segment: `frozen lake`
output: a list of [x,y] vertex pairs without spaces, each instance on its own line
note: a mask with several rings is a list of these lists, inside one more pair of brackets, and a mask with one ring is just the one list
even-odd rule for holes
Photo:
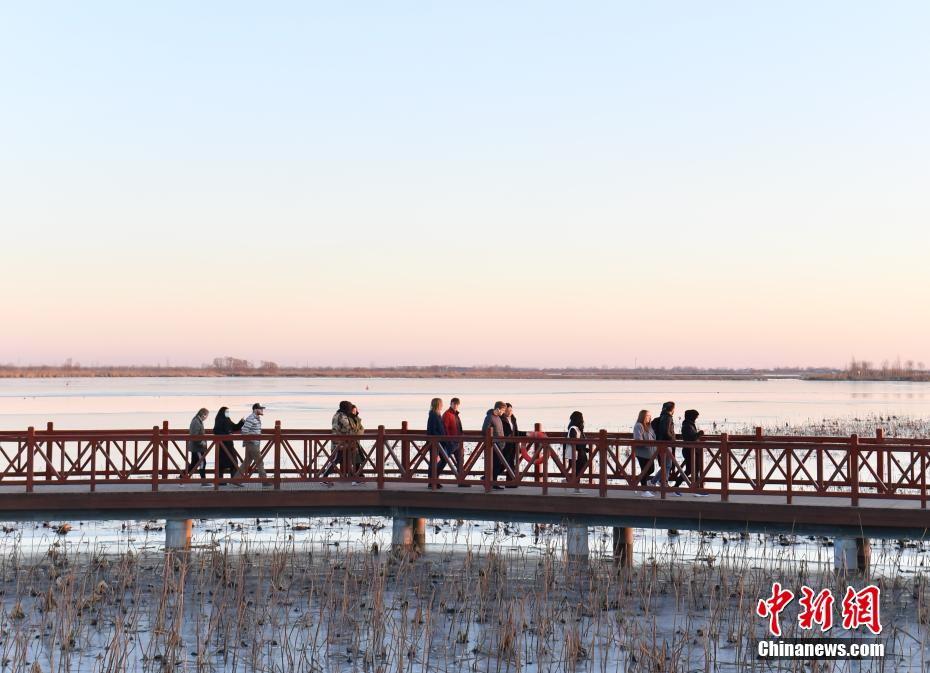
[[258,400],[267,405],[266,426],[279,419],[288,428],[328,428],[339,400],[348,399],[358,405],[365,427],[398,427],[404,419],[414,428],[424,428],[431,397],[460,397],[463,402],[461,413],[465,428],[479,429],[486,411],[497,399],[513,403],[522,428],[529,429],[538,421],[547,430],[563,429],[572,410],[583,410],[588,430],[629,431],[639,410],[645,408],[657,414],[664,400],[676,400],[678,417],[689,407],[701,411],[700,426],[708,428],[732,429],[749,425],[772,426],[818,422],[822,419],[898,415],[926,417],[930,398],[930,383],[886,382],[830,382],[791,380],[745,381],[528,380],[225,378],[0,379],[0,429],[12,430],[53,421],[58,428],[149,428],[167,419],[172,427],[186,427],[196,410],[205,406],[213,412],[222,405],[229,406],[235,418],[247,414],[252,403]]

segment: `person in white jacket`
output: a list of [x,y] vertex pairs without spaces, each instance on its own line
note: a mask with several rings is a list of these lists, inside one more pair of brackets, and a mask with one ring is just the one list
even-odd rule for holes
[[[634,452],[637,459],[641,473],[639,487],[646,487],[652,482],[653,474],[659,472],[656,460],[657,454],[655,446],[644,445],[635,445]],[[633,440],[638,441],[648,441],[657,439],[655,433],[651,426],[651,413],[647,410],[641,410],[633,427]],[[652,491],[646,490],[642,492],[642,497],[654,497]]]

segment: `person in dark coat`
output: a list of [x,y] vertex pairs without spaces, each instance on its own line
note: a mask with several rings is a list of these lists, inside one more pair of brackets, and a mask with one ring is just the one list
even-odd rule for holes
[[[492,461],[493,477],[493,481],[496,481],[498,475],[504,473],[503,465],[498,455],[498,452],[503,453],[504,447],[504,442],[496,439],[505,437],[503,423],[501,418],[507,405],[502,401],[497,401],[492,409],[488,409],[481,431],[484,436],[490,429],[493,440],[493,457]],[[495,483],[491,487],[496,490],[502,490],[505,486]]]
[[[693,485],[699,488],[703,487],[703,453],[699,448],[692,446],[683,449],[684,469],[685,474]],[[686,442],[699,442],[703,437],[705,432],[697,429],[696,422],[699,412],[693,409],[685,410],[684,419],[681,428],[681,439]],[[683,478],[680,474],[675,484],[676,488],[683,482]],[[697,495],[708,495],[698,491]]]
[[[579,482],[588,464],[588,443],[578,443],[574,445],[574,459],[572,459],[573,449],[573,444],[563,444],[563,457],[568,464],[568,469]],[[584,432],[584,420],[582,412],[578,411],[574,411],[571,415],[566,434],[567,439],[582,439],[585,437]],[[575,492],[582,492],[576,486]]]
[[[675,405],[675,401],[669,401],[663,404],[660,415],[652,420],[652,428],[655,434],[655,439],[661,441],[675,441],[677,438],[675,432],[674,415]],[[674,448],[662,447],[662,450],[666,451],[666,476],[668,482],[672,473],[675,454]],[[678,476],[680,479],[681,471],[675,467]],[[654,477],[656,483],[658,483],[660,476]],[[680,495],[677,491],[674,495]]]
[[[446,431],[442,416],[443,402],[441,398],[433,398],[431,402],[427,425],[427,435],[434,437],[446,437]],[[430,462],[428,472],[431,476],[432,464],[435,455],[435,459],[437,464],[436,473],[437,478],[441,475],[448,463],[445,453],[445,443],[438,440],[430,445]],[[437,484],[436,488],[441,489],[443,484]],[[428,483],[426,487],[432,487]]]
[[[221,476],[228,472],[230,477],[234,476],[239,466],[240,458],[235,448],[233,440],[224,440],[218,448],[218,460],[219,472]],[[213,429],[213,435],[229,435],[239,431],[244,423],[244,418],[235,423],[230,419],[228,407],[224,406],[217,411]],[[228,482],[222,482],[224,486]]]
[[[513,408],[512,404],[508,402],[501,417],[504,433],[506,437],[516,437],[522,434],[519,430],[517,418],[513,413]],[[505,443],[503,452],[506,463],[514,475],[518,475],[517,470],[517,443],[512,441]],[[517,484],[509,484],[506,488],[516,488]]]

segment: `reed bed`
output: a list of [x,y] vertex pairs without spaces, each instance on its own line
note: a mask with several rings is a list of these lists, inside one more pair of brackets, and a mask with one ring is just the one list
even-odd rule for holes
[[[926,655],[930,602],[923,543],[877,542],[872,551],[876,577],[846,579],[832,572],[832,552],[822,539],[713,533],[670,535],[665,531],[637,531],[634,568],[617,568],[609,554],[610,529],[593,529],[591,559],[586,563],[570,562],[562,556],[560,527],[480,523],[486,542],[459,544],[474,523],[459,521],[436,522],[424,555],[392,553],[377,520],[281,521],[252,523],[280,531],[264,543],[201,532],[191,552],[166,552],[151,545],[107,551],[91,548],[83,538],[49,532],[46,549],[29,551],[8,533],[0,563],[3,614],[0,664],[8,671],[359,671],[380,673],[494,671],[812,671],[805,662],[762,663],[755,658],[755,639],[766,636],[766,621],[753,614],[757,599],[768,596],[774,580],[797,592],[802,584],[842,595],[847,581],[857,589],[870,580],[882,588],[883,639],[889,652],[881,671],[920,671]],[[876,670],[849,662],[821,662],[815,670]],[[782,617],[786,637],[798,635],[793,603]],[[341,532],[352,526],[359,532],[350,543]]]
[[[839,436],[848,437],[854,433],[862,437],[873,437],[877,428],[883,428],[886,436],[893,438],[927,438],[930,434],[930,418],[902,415],[878,415],[869,413],[858,416],[819,418],[812,418],[802,423],[769,424],[763,427],[763,433],[768,436]],[[754,427],[747,424],[736,424],[731,431],[734,434],[753,434]],[[729,425],[725,419],[723,425]]]

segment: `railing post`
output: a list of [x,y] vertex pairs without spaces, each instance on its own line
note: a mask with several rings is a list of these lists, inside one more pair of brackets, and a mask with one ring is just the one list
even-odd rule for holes
[[722,474],[721,475],[721,498],[724,502],[728,501],[729,493],[730,467],[730,453],[728,433],[725,432],[721,434],[720,445]]
[[[53,422],[47,422],[47,432],[48,434],[46,448],[46,463],[45,478],[46,482],[50,482],[52,479],[52,466],[53,462],[52,458],[53,452],[53,442],[52,435],[54,428]],[[62,452],[62,462],[61,473],[64,474],[64,452]]]
[[600,429],[598,443],[600,461],[599,468],[599,477],[600,481],[599,492],[599,497],[606,497],[607,493],[607,473],[608,451],[608,442],[606,429]]
[[490,492],[492,487],[491,479],[492,475],[492,471],[493,449],[492,444],[493,430],[490,424],[485,432],[484,443],[484,486],[485,492]]
[[927,449],[922,446],[919,450],[921,457],[921,509],[927,509],[927,481],[926,477],[927,465]]
[[540,435],[542,431],[541,423],[537,422],[534,426],[535,439],[537,440],[536,445],[537,450],[536,454],[537,458],[534,459],[534,482],[538,483],[540,481],[541,473],[540,463],[538,461],[538,456],[543,456],[543,460],[547,462],[548,453],[545,449],[540,439]]
[[26,465],[27,469],[26,482],[26,492],[33,492],[34,484],[34,466],[35,444],[35,427],[29,426],[27,430],[26,451]]
[[401,432],[403,436],[401,442],[401,466],[403,479],[408,479],[412,476],[410,470],[410,442],[405,436],[409,431],[409,426],[407,421],[403,421],[401,425]]
[[876,428],[876,441],[878,445],[876,449],[877,474],[879,483],[876,488],[876,493],[886,493],[884,462],[885,450],[883,446],[880,445],[884,443],[884,428]]
[[787,503],[791,505],[793,496],[793,468],[792,461],[794,448],[790,446],[785,448],[786,455],[785,459],[786,461],[786,481]]
[[542,487],[542,494],[547,496],[548,492],[549,470],[549,455],[551,451],[551,443],[548,437],[544,438],[538,438],[540,445],[540,450],[544,458],[543,462]]
[[756,478],[756,489],[761,493],[763,490],[763,475],[762,452],[761,442],[763,441],[763,431],[761,427],[757,426],[755,429],[755,436],[757,444],[755,448]]
[[281,484],[281,446],[282,442],[281,435],[281,421],[276,419],[274,427],[273,443],[274,453],[274,479],[273,481],[275,490],[280,490]]
[[817,446],[815,450],[817,457],[817,464],[816,468],[817,472],[817,492],[823,495],[826,491],[824,483],[824,452],[826,449],[822,446]]
[[152,433],[152,477],[151,475],[152,490],[157,492],[158,488],[159,467],[160,447],[159,426],[153,426]]
[[[221,455],[224,455],[226,448],[223,441],[218,440],[214,434],[213,441],[215,458],[214,459],[214,472],[213,474],[214,490],[218,490],[220,486],[220,481],[221,477],[220,473],[221,465]],[[235,471],[234,469],[232,476],[235,477]]]
[[[167,480],[169,476],[169,447],[168,435],[169,425],[167,420],[164,420],[162,426],[162,432],[164,436],[160,444],[162,455],[161,466],[162,464],[162,479]],[[185,462],[190,460],[185,451]]]
[[384,490],[385,478],[385,428],[383,425],[379,425],[377,429],[376,452],[377,490]]
[[850,450],[848,458],[848,464],[851,492],[851,504],[856,508],[859,504],[859,439],[858,434],[852,434],[851,439]]
[[90,458],[90,468],[91,472],[90,477],[90,491],[95,493],[96,487],[96,456],[98,443],[94,441],[88,441],[88,447],[91,453]]
[[438,465],[438,449],[437,442],[433,439],[428,439],[427,444],[429,448],[429,461],[428,484],[431,490],[436,490],[438,479],[437,469]]

